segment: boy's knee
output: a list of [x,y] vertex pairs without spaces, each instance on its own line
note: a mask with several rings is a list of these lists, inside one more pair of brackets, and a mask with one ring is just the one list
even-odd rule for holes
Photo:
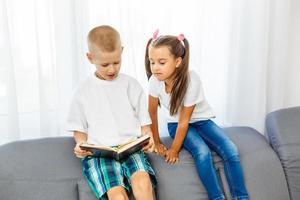
[[110,200],[128,200],[128,199],[127,195],[125,195],[121,193],[120,194],[116,194],[111,197],[107,198]]
[[115,193],[112,195],[108,196],[108,199],[111,200],[128,200],[128,198],[126,194],[119,192],[121,193]]
[[143,197],[148,196],[152,194],[152,186],[149,175],[147,174],[135,179],[133,183],[132,181],[132,187],[133,193],[136,199],[143,199]]
[[120,187],[116,187],[111,189],[107,192],[108,199],[111,200],[128,200],[128,197],[126,192],[124,188]]
[[142,179],[138,181],[135,182],[135,191],[139,192],[140,190],[143,194],[143,192],[151,191],[152,187],[151,180],[150,182],[149,178],[146,178]]

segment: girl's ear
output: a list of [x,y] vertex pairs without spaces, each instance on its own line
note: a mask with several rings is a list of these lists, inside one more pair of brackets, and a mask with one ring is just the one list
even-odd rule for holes
[[176,67],[177,69],[180,65],[182,61],[182,58],[180,57],[179,56],[176,60]]
[[87,52],[86,55],[91,64],[93,64],[93,60],[92,55],[90,52]]

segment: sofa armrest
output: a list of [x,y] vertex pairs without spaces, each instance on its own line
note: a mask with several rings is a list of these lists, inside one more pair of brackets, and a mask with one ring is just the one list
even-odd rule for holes
[[267,135],[270,143],[273,148],[276,152],[283,166],[289,189],[290,197],[293,200],[299,199],[300,195],[300,107],[294,107],[292,108],[282,109],[268,114],[266,118],[266,125]]

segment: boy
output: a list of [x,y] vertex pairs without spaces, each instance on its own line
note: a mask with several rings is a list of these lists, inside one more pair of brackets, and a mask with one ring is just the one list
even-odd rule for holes
[[119,74],[121,63],[122,46],[119,34],[115,29],[109,26],[100,26],[91,30],[88,35],[88,46],[89,50],[87,57],[91,63],[95,65],[96,71],[81,84],[74,95],[67,121],[67,130],[74,132],[74,138],[76,142],[74,152],[77,157],[83,158],[82,163],[83,173],[87,181],[98,199],[128,199],[126,191],[132,188],[133,194],[137,200],[148,200],[153,199],[151,180],[155,185],[156,181],[154,172],[142,151],[137,152],[131,155],[126,159],[119,161],[107,158],[100,158],[90,157],[91,153],[80,149],[79,145],[83,143],[89,143],[110,146],[116,146],[135,136],[139,136],[142,134],[147,134],[151,136],[150,143],[143,149],[151,153],[154,149],[154,144],[150,127],[151,121],[147,110],[146,97],[141,86],[135,79],[123,74]]

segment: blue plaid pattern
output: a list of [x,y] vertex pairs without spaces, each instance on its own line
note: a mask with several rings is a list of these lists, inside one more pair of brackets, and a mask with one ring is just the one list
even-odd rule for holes
[[105,158],[85,157],[82,161],[83,174],[89,185],[98,199],[107,199],[106,192],[113,187],[118,186],[122,186],[128,191],[130,191],[131,181],[131,177],[134,173],[139,171],[143,171],[147,172],[150,176],[151,181],[153,186],[155,186],[157,182],[155,173],[147,159],[143,151],[140,151],[131,155],[127,158],[121,161],[117,161],[113,159]]

